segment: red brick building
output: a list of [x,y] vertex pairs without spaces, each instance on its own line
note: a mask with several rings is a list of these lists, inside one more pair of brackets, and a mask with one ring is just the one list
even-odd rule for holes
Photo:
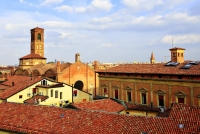
[[56,63],[46,64],[46,58],[44,58],[44,30],[45,29],[36,27],[36,28],[31,29],[31,35],[30,54],[27,55],[19,59],[19,67],[16,71],[15,69],[14,75],[35,76],[33,77],[41,76],[50,78],[55,80],[58,82],[63,82],[67,84],[72,85],[76,88],[90,93],[94,95],[95,88],[97,84],[98,86],[98,79],[94,70],[88,66],[89,65],[82,62],[81,62],[80,58],[80,54],[78,52],[75,56],[75,62],[73,63],[62,63],[58,62]]
[[186,49],[180,48],[170,48],[171,54],[171,61],[165,64],[125,64],[112,68],[106,70],[96,71],[99,75],[99,90],[97,91],[98,95],[120,99],[120,100],[153,106],[164,106],[169,109],[171,103],[175,102],[180,103],[186,103],[192,105],[196,105],[200,106],[200,61],[184,61],[184,50]]

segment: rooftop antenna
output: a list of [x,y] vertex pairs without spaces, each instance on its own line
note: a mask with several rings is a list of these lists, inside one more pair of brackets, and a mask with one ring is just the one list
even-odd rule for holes
[[173,47],[173,37],[172,39],[172,49]]

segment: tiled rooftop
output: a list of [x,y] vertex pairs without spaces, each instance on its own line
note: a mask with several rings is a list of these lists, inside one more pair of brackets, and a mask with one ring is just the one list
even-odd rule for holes
[[118,103],[113,100],[109,99],[100,99],[102,100],[97,100],[85,102],[78,103],[74,103],[73,106],[78,107],[76,108],[80,109],[95,110],[109,112],[120,112],[126,109],[126,107],[121,104]]
[[38,100],[42,101],[40,102],[44,101],[49,98],[48,96],[38,95],[34,95],[34,96],[24,101],[24,103],[35,104],[36,104],[40,101]]
[[32,54],[29,54],[20,58],[21,59],[30,59],[34,58],[41,59],[47,59],[43,57],[38,54],[30,53]]
[[[39,106],[25,104],[5,103],[5,102],[0,104],[0,129],[15,132],[27,133],[48,134],[83,134],[100,134],[104,133],[109,134],[141,134],[142,132],[146,132],[149,134],[178,134],[193,133],[198,134],[200,125],[200,109],[196,107],[191,107],[187,105],[181,104],[174,104],[169,118],[151,117],[140,116],[122,115],[118,114],[94,111],[80,110],[74,110],[55,107]],[[181,122],[184,126],[184,128],[179,128],[178,126]]]
[[100,70],[96,72],[102,72],[119,73],[133,73],[150,74],[167,74],[190,75],[200,75],[200,64],[196,65],[191,65],[193,66],[189,69],[181,69],[182,67],[190,61],[189,61],[182,63],[176,66],[165,66],[165,64],[125,64],[121,65],[105,70]]
[[159,112],[160,111],[158,107],[152,107],[145,105],[137,104],[129,103],[125,103],[127,107],[127,109],[138,110],[150,111],[154,111]]
[[9,88],[8,88],[5,90],[1,92],[0,93],[0,99],[5,99],[24,89],[29,86],[33,84],[38,82],[44,78],[39,77],[33,78],[26,76],[20,76],[17,75],[10,77],[10,79],[8,79],[8,81],[2,83],[11,87]]

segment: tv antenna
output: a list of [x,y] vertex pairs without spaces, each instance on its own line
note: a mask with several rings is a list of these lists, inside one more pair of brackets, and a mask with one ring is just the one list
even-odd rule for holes
[[172,39],[172,49],[173,47],[173,37]]

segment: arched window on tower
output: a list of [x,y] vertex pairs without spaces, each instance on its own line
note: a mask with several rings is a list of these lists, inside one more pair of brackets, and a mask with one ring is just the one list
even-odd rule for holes
[[41,40],[41,35],[42,34],[38,33],[38,40]]

